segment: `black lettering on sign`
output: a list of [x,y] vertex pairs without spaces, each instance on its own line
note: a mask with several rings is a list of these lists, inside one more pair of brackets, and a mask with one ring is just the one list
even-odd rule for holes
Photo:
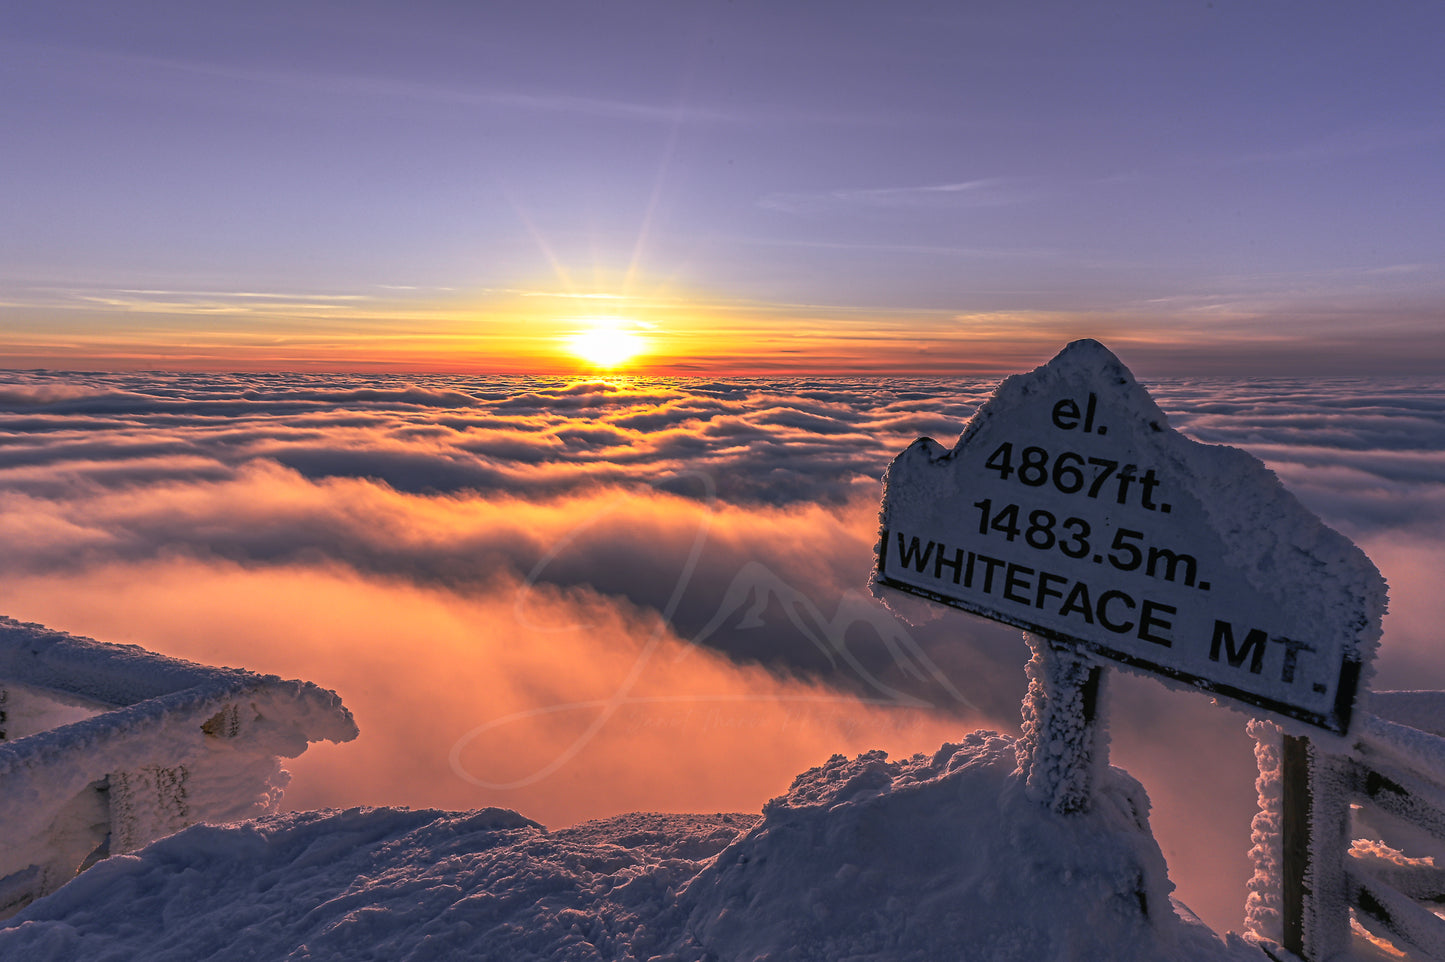
[[1172,630],[1172,622],[1159,617],[1160,613],[1174,615],[1178,613],[1175,607],[1145,599],[1141,606],[1138,637],[1142,640],[1168,647],[1172,647],[1172,639],[1154,633],[1156,629],[1166,632]]
[[1182,568],[1183,579],[1185,584],[1191,587],[1195,585],[1197,573],[1197,561],[1192,555],[1176,552],[1170,549],[1150,546],[1148,550],[1146,573],[1151,577],[1159,577],[1158,569],[1161,562],[1163,563],[1162,577],[1168,581],[1175,581],[1177,571]]
[[1140,479],[1143,485],[1142,500],[1142,506],[1148,510],[1158,510],[1159,506],[1152,499],[1153,492],[1160,482],[1157,477],[1155,469],[1149,468]]
[[[1078,403],[1073,398],[1065,398],[1055,404],[1052,411],[1052,420],[1054,425],[1061,430],[1072,430],[1079,427],[1080,411]],[[1086,408],[1083,414],[1083,432],[1093,434],[1097,403],[1097,395],[1091,392],[1088,397]],[[1098,433],[1105,434],[1102,425]]]
[[1249,630],[1241,646],[1236,647],[1232,625],[1228,622],[1216,619],[1210,652],[1210,660],[1218,662],[1223,648],[1228,664],[1232,667],[1242,667],[1245,657],[1250,656],[1249,672],[1256,674],[1261,673],[1267,636],[1263,630],[1256,628]]
[[911,543],[905,544],[903,532],[898,532],[898,539],[899,551],[902,566],[906,568],[911,564],[915,566],[917,572],[922,573],[934,549],[934,542],[929,541],[926,548],[920,554],[920,539],[917,535],[911,539]]
[[1136,478],[1136,473],[1137,466],[1133,464],[1127,464],[1119,471],[1118,478],[1119,483],[1118,488],[1117,503],[1123,505],[1127,503],[1127,496],[1130,485]]
[[[1147,598],[1138,598],[1121,589],[1091,589],[1088,583],[1064,575],[971,551],[896,531],[884,531],[880,549],[880,569],[887,568],[889,552],[895,550],[902,568],[912,570],[957,585],[1025,607],[1052,612],[1065,619],[1081,619],[1085,625],[1097,625],[1116,635],[1134,634],[1141,641],[1172,648],[1177,607]],[[1313,652],[1309,645],[1281,637],[1269,637],[1259,629],[1250,629],[1242,644],[1237,643],[1232,624],[1217,620],[1210,657],[1217,662],[1223,653],[1232,667],[1243,667],[1249,658],[1249,670],[1259,674],[1268,641],[1285,646],[1283,681],[1293,681],[1300,652]],[[1150,575],[1170,580],[1193,577],[1191,556],[1158,551],[1149,558]],[[1129,532],[1117,547],[1128,552],[1127,561],[1137,567],[1143,564],[1143,553],[1129,543],[1138,532]]]
[[1299,653],[1303,651],[1312,652],[1316,649],[1308,644],[1281,636],[1269,639],[1285,645],[1285,653],[1281,673],[1281,681],[1288,683],[1293,683]]
[[[1068,450],[1051,452],[1042,446],[1030,445],[1022,448],[1015,464],[1015,442],[1006,440],[1000,443],[984,460],[983,469],[996,472],[1001,481],[1015,480],[1028,487],[1043,487],[1050,484],[1062,494],[1082,493],[1092,499],[1107,498],[1110,493],[1108,483],[1112,478],[1114,503],[1128,506],[1135,498],[1145,510],[1170,513],[1173,505],[1156,501],[1156,492],[1162,484],[1156,468],[1141,469],[1140,465],[1099,457],[1088,457],[1076,451]],[[1070,430],[1080,427],[1089,432],[1094,400],[1091,394],[1089,410],[1083,413],[1082,426],[1077,401],[1064,399],[1056,403],[1052,412],[1053,424],[1061,429]],[[1097,469],[1090,478],[1087,468]],[[1096,433],[1105,433],[1102,424]]]
[[1123,592],[1118,590],[1110,590],[1103,593],[1099,599],[1097,612],[1099,623],[1109,631],[1121,634],[1126,633],[1133,629],[1134,625],[1133,621],[1114,622],[1109,619],[1108,605],[1112,600],[1121,600],[1127,609],[1132,610],[1136,607],[1135,601]]
[[981,590],[985,593],[991,594],[993,590],[993,577],[995,569],[1005,565],[1004,561],[984,555],[977,555],[977,559],[985,564],[984,582]]
[[1045,607],[1045,598],[1063,598],[1063,593],[1050,587],[1050,582],[1056,582],[1061,585],[1068,582],[1068,578],[1045,571],[1040,571],[1034,607],[1041,609]]
[[955,549],[954,556],[951,560],[946,558],[944,547],[941,543],[935,556],[934,573],[935,578],[942,579],[942,568],[947,567],[952,568],[953,572],[952,580],[954,584],[959,584],[963,568],[965,555],[964,549],[960,548]]
[[1027,577],[1034,573],[1034,568],[1011,563],[1007,566],[1003,596],[1008,600],[1025,605],[1032,605],[1031,599],[1026,595],[1015,594],[1015,590],[1028,590],[1033,584]]
[[1085,582],[1079,581],[1074,584],[1061,607],[1059,612],[1060,616],[1067,616],[1075,612],[1081,613],[1088,624],[1094,624],[1094,617],[1088,588]]
[[1077,427],[1079,423],[1080,411],[1076,402],[1071,398],[1066,398],[1057,402],[1054,406],[1052,413],[1053,425],[1062,430],[1071,430]]

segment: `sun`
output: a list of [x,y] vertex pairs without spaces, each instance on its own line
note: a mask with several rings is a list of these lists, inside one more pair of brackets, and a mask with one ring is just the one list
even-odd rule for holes
[[626,328],[636,323],[624,318],[603,317],[586,319],[590,329],[567,335],[566,340],[568,348],[572,353],[596,367],[606,369],[617,368],[646,350],[646,339]]

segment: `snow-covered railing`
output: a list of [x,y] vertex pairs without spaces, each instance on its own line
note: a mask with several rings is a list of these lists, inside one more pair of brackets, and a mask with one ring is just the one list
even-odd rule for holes
[[[1249,901],[1249,926],[1256,935],[1272,940],[1309,962],[1326,959],[1349,948],[1351,911],[1364,930],[1422,958],[1445,959],[1445,921],[1424,905],[1445,902],[1445,692],[1373,692],[1342,751],[1295,735],[1278,738],[1276,729],[1256,723],[1250,727],[1259,743],[1261,809],[1254,826],[1256,872]],[[1419,854],[1410,856],[1396,846],[1407,846]],[[1361,838],[1361,829],[1381,838]]]
[[11,913],[56,888],[100,858],[133,850],[193,823],[240,820],[274,810],[289,778],[279,760],[300,755],[312,740],[347,741],[357,736],[355,722],[336,694],[313,684],[227,668],[211,668],[151,653],[132,645],[109,645],[0,617],[0,915]]

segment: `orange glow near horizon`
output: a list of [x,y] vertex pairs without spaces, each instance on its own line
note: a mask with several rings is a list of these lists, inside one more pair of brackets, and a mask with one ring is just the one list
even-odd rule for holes
[[[1325,374],[1353,373],[1370,353],[1347,340],[1315,337],[1311,342],[1227,324],[1213,329],[1164,330],[1151,318],[1053,313],[961,314],[939,310],[889,311],[851,306],[757,302],[659,284],[628,294],[615,292],[627,284],[580,291],[532,284],[442,295],[340,292],[321,309],[298,294],[120,291],[2,306],[10,328],[0,343],[0,369],[279,371],[371,374],[591,376],[623,373],[642,376],[997,376],[1033,368],[1078,336],[1095,337],[1129,358],[1143,376],[1173,372],[1187,359],[1187,374],[1267,373],[1294,366],[1313,352],[1308,371]],[[1405,374],[1423,362],[1404,363],[1383,340],[1374,364]]]
[[[1091,324],[1052,315],[959,315],[945,310],[882,310],[857,306],[754,301],[651,277],[595,275],[586,287],[575,284],[576,271],[559,271],[556,277],[518,278],[504,286],[467,290],[398,291],[357,288],[327,293],[214,289],[85,289],[38,297],[33,303],[8,305],[16,320],[0,347],[0,368],[339,372],[362,374],[740,376],[931,374],[987,376],[1032,368],[1082,332],[1119,346],[1120,322]],[[1147,325],[1132,338],[1150,340]]]

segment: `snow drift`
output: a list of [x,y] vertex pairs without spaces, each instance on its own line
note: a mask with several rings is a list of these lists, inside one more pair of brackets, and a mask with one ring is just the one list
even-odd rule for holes
[[187,960],[222,953],[227,959],[550,960],[943,960],[1261,960],[1259,950],[1237,940],[1222,942],[1171,900],[1162,856],[1147,827],[1148,801],[1139,783],[1115,768],[1101,781],[1098,804],[1088,815],[1061,817],[1026,799],[1011,737],[980,731],[935,753],[895,762],[874,751],[850,760],[838,756],[798,777],[788,793],[768,803],[762,815],[628,815],[551,832],[513,812],[493,808],[466,814],[386,809],[291,813],[227,827],[195,826],[130,856],[108,858],[54,895],[36,902],[0,929],[0,956],[34,960],[107,959]]

